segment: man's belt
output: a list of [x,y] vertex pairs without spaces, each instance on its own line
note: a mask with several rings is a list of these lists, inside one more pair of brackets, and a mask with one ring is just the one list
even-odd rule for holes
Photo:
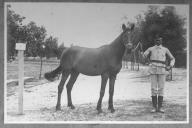
[[161,63],[162,64],[166,64],[165,61],[155,60],[150,60],[150,62]]
[[173,67],[169,66],[168,67],[165,62],[165,61],[154,60],[150,60],[150,62],[161,63],[161,64],[165,64],[166,66],[165,67],[163,66],[157,66],[160,67],[165,68],[166,71],[172,70],[170,69]]

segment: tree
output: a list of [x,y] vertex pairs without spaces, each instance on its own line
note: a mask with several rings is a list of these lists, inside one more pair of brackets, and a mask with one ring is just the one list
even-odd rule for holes
[[[58,39],[51,36],[47,38],[46,39],[47,33],[45,27],[41,26],[37,26],[35,22],[32,21],[26,25],[23,25],[22,23],[25,18],[16,13],[12,10],[10,5],[8,5],[7,8],[8,12],[7,17],[7,26],[8,30],[7,37],[7,54],[8,60],[14,57],[16,53],[15,46],[16,43],[21,42],[26,43],[26,47],[25,54],[27,56],[33,57],[40,56],[55,57],[55,56],[59,57],[61,54],[61,52],[64,48],[64,44],[63,46],[61,45],[58,49]],[[42,45],[45,45],[45,49],[43,52]]]
[[21,41],[25,40],[23,39],[25,32],[22,25],[22,21],[26,18],[24,17],[23,17],[18,14],[16,14],[12,9],[11,11],[11,6],[9,5],[7,5],[7,57],[8,61],[9,59],[14,57],[16,52],[15,48],[15,44],[20,41]]
[[56,57],[58,53],[57,54],[58,44],[58,39],[51,36],[45,40],[45,44],[46,48],[45,49],[45,53],[47,58],[54,57]]
[[26,17],[23,17],[18,14],[17,14],[12,10],[10,5],[8,5],[7,8],[7,47],[7,56],[8,60],[14,57],[16,52],[15,48],[15,44],[19,42],[23,42],[27,44],[26,47],[25,55],[27,56],[31,56],[35,57],[36,56],[40,56],[41,52],[41,46],[44,42],[46,35],[46,30],[42,25],[41,27],[37,26],[35,22],[31,22],[26,25],[23,25],[22,23],[25,18]]
[[46,30],[42,25],[41,27],[37,26],[35,22],[29,22],[31,23],[27,24],[26,28],[27,34],[27,43],[26,54],[27,56],[31,56],[35,57],[37,56],[41,56],[42,52],[41,54],[42,51],[41,50],[41,45],[44,44],[45,38],[47,34],[46,35]]

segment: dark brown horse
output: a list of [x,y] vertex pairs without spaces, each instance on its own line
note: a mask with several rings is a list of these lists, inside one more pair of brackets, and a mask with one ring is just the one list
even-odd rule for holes
[[113,101],[114,87],[116,76],[119,72],[122,66],[122,60],[126,47],[130,49],[132,47],[131,40],[131,34],[134,28],[134,24],[129,28],[130,27],[126,27],[123,23],[122,27],[123,31],[111,44],[102,46],[98,48],[89,48],[74,46],[65,49],[62,54],[60,62],[60,65],[54,70],[45,74],[45,78],[49,80],[49,81],[53,81],[56,76],[61,73],[62,73],[62,78],[58,86],[58,97],[57,101],[56,110],[61,110],[60,105],[61,95],[65,82],[67,79],[69,75],[71,75],[69,81],[66,86],[67,90],[68,102],[68,107],[71,107],[71,110],[75,108],[73,104],[72,105],[71,95],[71,91],[74,84],[80,72],[81,74],[92,76],[101,75],[101,83],[100,96],[97,105],[97,109],[99,113],[102,112],[101,105],[102,105],[102,101],[105,91],[106,84],[109,78],[109,102],[108,109],[112,112],[116,111],[115,110],[113,106]]

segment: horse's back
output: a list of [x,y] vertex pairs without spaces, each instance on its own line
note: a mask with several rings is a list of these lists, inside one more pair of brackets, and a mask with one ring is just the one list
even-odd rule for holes
[[65,51],[63,51],[62,57],[60,62],[62,66],[65,70],[70,70],[72,69],[83,74],[88,75],[94,76],[95,75],[100,75],[105,72],[119,72],[119,71],[121,67],[121,62],[117,62],[117,59],[113,56],[112,51],[108,45],[103,46],[98,48],[90,48],[75,46],[65,49]]

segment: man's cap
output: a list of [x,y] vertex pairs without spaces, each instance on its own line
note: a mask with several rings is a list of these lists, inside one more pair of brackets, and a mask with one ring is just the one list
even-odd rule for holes
[[157,36],[155,40],[159,40],[158,41],[163,39],[163,38],[158,36],[158,38]]

